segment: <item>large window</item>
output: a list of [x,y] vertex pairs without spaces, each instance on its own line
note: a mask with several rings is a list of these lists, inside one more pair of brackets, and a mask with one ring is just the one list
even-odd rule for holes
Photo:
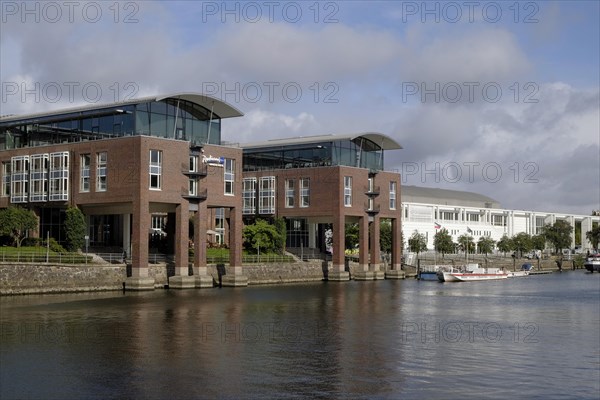
[[198,194],[198,180],[194,178],[190,178],[192,179],[189,179],[189,195],[192,196],[197,196]]
[[11,174],[11,166],[10,162],[3,162],[2,165],[2,190],[1,195],[2,197],[6,197],[10,196]]
[[149,188],[155,190],[160,190],[161,188],[162,161],[162,152],[158,150],[150,150],[150,160],[149,169],[150,179]]
[[90,176],[91,158],[90,154],[82,154],[80,157],[80,189],[79,187],[80,192],[90,192]]
[[69,153],[67,152],[50,153],[50,169],[49,173],[50,177],[49,188],[50,186],[49,195],[49,201],[64,201],[68,200],[69,186]]
[[226,158],[224,164],[224,195],[234,195],[234,191],[235,169],[235,160]]
[[243,214],[250,215],[254,214],[256,211],[256,188],[257,178],[253,177],[254,178],[244,178],[243,181],[242,198],[243,196]]
[[285,182],[285,207],[287,208],[291,208],[295,207],[295,180],[293,179],[287,179]]
[[30,157],[30,196],[29,198],[31,202],[43,202],[48,200],[48,166],[49,158],[48,154],[37,154]]
[[300,207],[309,207],[310,205],[310,178],[302,178],[300,181]]
[[26,203],[28,199],[29,173],[29,156],[16,156],[11,158],[11,203]]
[[101,152],[97,154],[96,165],[96,189],[99,193],[107,190],[107,152]]
[[390,210],[395,210],[396,208],[396,197],[397,183],[393,181],[389,181],[389,206]]
[[198,156],[191,155],[189,158],[189,172],[198,172]]
[[275,176],[268,176],[260,178],[259,203],[259,214],[275,214]]
[[352,177],[348,176],[344,176],[344,206],[347,207],[351,207],[352,205]]

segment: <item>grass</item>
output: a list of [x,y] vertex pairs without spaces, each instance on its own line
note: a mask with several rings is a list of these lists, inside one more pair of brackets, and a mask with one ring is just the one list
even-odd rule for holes
[[[44,263],[47,261],[52,263],[75,264],[82,264],[86,263],[86,256],[75,252],[62,253],[51,251],[47,251],[47,247],[37,246],[23,246],[19,248],[7,246],[0,247],[0,262],[21,262]],[[91,262],[93,257],[87,257],[87,262]]]

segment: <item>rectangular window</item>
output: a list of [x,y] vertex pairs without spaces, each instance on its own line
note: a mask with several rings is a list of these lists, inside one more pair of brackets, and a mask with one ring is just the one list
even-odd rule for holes
[[3,162],[2,165],[2,190],[1,195],[2,197],[6,197],[10,196],[11,176],[11,163],[9,162]]
[[69,192],[69,153],[67,152],[50,153],[49,184],[49,201],[64,201],[68,200]]
[[49,158],[48,154],[38,154],[36,155],[32,155],[30,159],[30,194],[29,198],[31,202],[43,202],[48,200],[48,166]]
[[16,156],[11,158],[11,203],[25,203],[28,201],[29,179],[29,156]]
[[300,181],[300,207],[309,207],[310,205],[310,178],[302,178]]
[[389,209],[391,210],[395,210],[396,208],[396,192],[397,186],[396,182],[392,181],[390,181],[389,186]]
[[197,196],[198,194],[198,180],[196,179],[189,179],[189,195],[192,196]]
[[348,176],[344,176],[344,206],[347,207],[351,207],[352,205],[352,177]]
[[198,172],[198,157],[196,156],[190,156],[189,159],[189,172]]
[[101,152],[97,154],[96,171],[96,191],[103,192],[107,190],[107,152]]
[[150,150],[149,177],[150,175],[149,188],[153,190],[160,190],[161,188],[162,161],[162,151],[156,150]]
[[285,207],[287,208],[291,208],[295,207],[295,180],[293,179],[287,179],[285,182]]
[[268,176],[260,178],[259,203],[259,214],[275,214],[275,176]]
[[234,191],[235,169],[235,159],[225,159],[224,164],[224,195],[234,195]]
[[243,187],[242,191],[243,203],[243,214],[250,215],[255,214],[256,210],[256,190],[257,178],[253,177],[254,178],[247,178],[243,179]]
[[80,157],[80,189],[79,187],[80,192],[90,192],[90,178],[91,158],[90,154],[82,154]]

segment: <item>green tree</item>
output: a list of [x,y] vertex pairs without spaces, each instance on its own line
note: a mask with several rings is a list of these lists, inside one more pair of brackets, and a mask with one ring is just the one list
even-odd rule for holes
[[67,207],[64,225],[66,236],[66,247],[68,251],[75,251],[80,250],[84,245],[87,228],[84,215],[78,207]]
[[427,250],[427,242],[426,238],[424,234],[419,234],[418,231],[415,231],[408,240],[408,245],[411,252],[417,253],[417,257],[419,253]]
[[455,245],[452,239],[450,234],[448,232],[446,228],[440,230],[435,234],[434,239],[434,247],[436,251],[441,253],[443,258],[447,253],[454,252]]
[[243,233],[244,245],[248,250],[252,250],[256,253],[263,252],[273,252],[277,250],[276,244],[281,240],[280,235],[275,226],[263,220],[259,219],[254,222],[256,223],[244,226]]
[[597,226],[593,227],[591,231],[587,231],[586,233],[586,237],[587,239],[591,244],[594,249],[598,249],[598,247],[600,240],[600,225],[595,225]]
[[26,236],[28,231],[37,228],[38,222],[36,215],[31,211],[21,207],[9,207],[0,211],[0,234],[3,235],[10,236],[14,241],[16,247],[20,247],[23,240]]
[[458,239],[458,241],[459,249],[465,252],[465,257],[467,257],[469,253],[470,253],[474,252],[475,246],[474,240],[473,237],[468,234],[462,234]]
[[542,229],[542,234],[546,239],[546,241],[550,243],[554,246],[555,252],[557,254],[564,248],[569,248],[571,244],[571,233],[573,232],[573,228],[567,221],[563,220],[557,220],[554,224],[550,225],[550,224],[545,225]]
[[529,252],[533,247],[532,239],[530,235],[524,232],[520,232],[512,237],[511,241],[512,243],[512,250],[518,252],[520,258],[524,253]]
[[480,237],[477,243],[479,252],[485,254],[486,256],[493,251],[495,245],[495,241],[491,238],[489,237],[483,236],[481,237]]
[[358,246],[359,242],[359,227],[357,223],[350,223],[345,225],[345,249],[354,249]]
[[536,250],[544,250],[546,246],[546,239],[543,235],[539,234],[540,235],[535,235],[531,237],[532,244],[532,248]]
[[380,225],[380,250],[385,253],[391,253],[392,249],[392,225],[390,221],[386,219],[382,219]]
[[287,232],[285,219],[281,218],[276,218],[274,222],[275,227],[280,236],[276,239],[275,246],[277,250],[280,254],[284,254],[286,246],[286,242]]
[[512,248],[512,242],[510,238],[509,238],[507,234],[504,234],[501,239],[497,242],[497,247],[499,251],[503,252],[505,257],[506,257],[506,253],[510,251]]

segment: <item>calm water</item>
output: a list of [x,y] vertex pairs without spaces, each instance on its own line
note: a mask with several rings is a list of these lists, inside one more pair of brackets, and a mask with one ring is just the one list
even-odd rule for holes
[[579,271],[501,281],[468,283],[441,283],[410,280],[311,284],[142,293],[111,293],[1,297],[0,399],[19,398],[35,399],[270,398],[379,398],[410,399],[457,398],[598,399],[600,395],[600,275]]

